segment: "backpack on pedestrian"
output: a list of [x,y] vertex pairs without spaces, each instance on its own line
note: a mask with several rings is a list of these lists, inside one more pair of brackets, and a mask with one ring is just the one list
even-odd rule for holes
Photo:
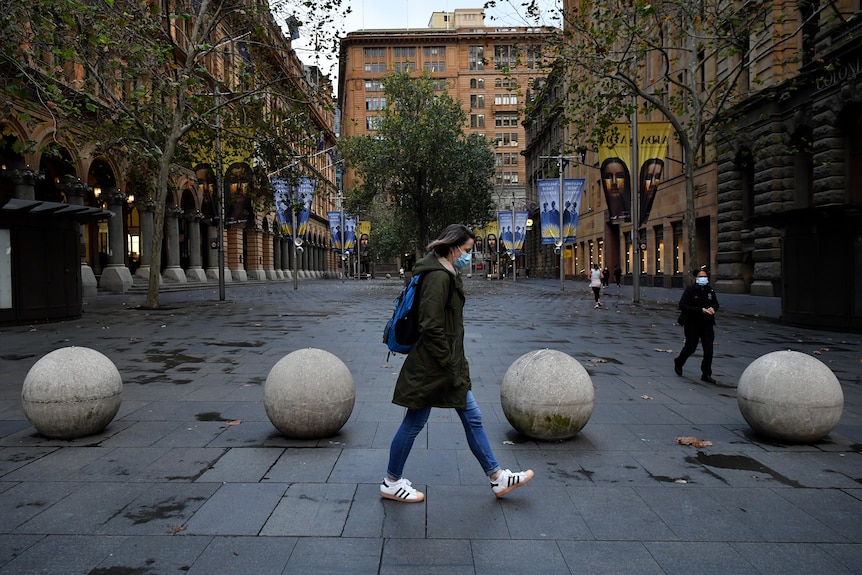
[[[406,354],[413,348],[420,338],[419,321],[419,300],[422,278],[427,274],[416,274],[396,299],[393,315],[386,324],[383,335],[383,341],[388,347],[390,352]],[[454,278],[450,277],[449,289],[447,299],[447,308],[451,303],[454,287]]]

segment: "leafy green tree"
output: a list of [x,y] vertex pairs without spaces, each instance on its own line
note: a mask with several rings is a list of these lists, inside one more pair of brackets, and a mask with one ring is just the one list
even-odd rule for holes
[[[94,145],[97,153],[113,150],[153,168],[155,216],[147,306],[157,308],[165,203],[174,170],[190,157],[195,138],[211,142],[217,116],[227,126],[243,126],[239,131],[224,130],[223,139],[253,138],[254,143],[267,142],[267,160],[279,166],[297,153],[296,142],[310,139],[307,109],[310,95],[289,86],[302,72],[291,78],[283,70],[289,48],[280,33],[274,34],[274,13],[283,14],[312,5],[304,0],[269,2],[205,0],[27,0],[0,0],[4,44],[0,52],[0,76],[5,81],[4,101],[27,101],[63,129]],[[340,9],[342,0],[316,2],[314,22],[293,20],[293,26],[306,25],[322,38],[333,13]]]
[[[687,261],[694,267],[697,261],[695,222],[695,171],[709,156],[713,137],[732,107],[758,89],[758,76],[751,70],[753,62],[758,61],[775,69],[795,64],[796,53],[789,44],[799,33],[806,18],[816,17],[813,12],[804,16],[784,12],[781,4],[769,2],[739,2],[732,0],[631,0],[623,2],[601,2],[593,0],[573,0],[559,16],[561,29],[548,48],[567,72],[566,104],[561,118],[570,126],[573,143],[598,145],[609,133],[611,124],[630,117],[636,109],[642,117],[656,111],[671,123],[682,152],[682,167],[685,180],[685,220],[688,234]],[[539,2],[532,0],[526,4],[528,14],[539,18]]]
[[385,257],[410,253],[421,253],[426,245],[446,226],[455,222],[473,225],[489,221],[492,209],[491,183],[494,170],[494,156],[488,140],[474,135],[464,136],[466,115],[459,103],[446,93],[436,93],[430,76],[411,78],[406,72],[387,76],[384,83],[388,107],[380,117],[379,129],[367,135],[344,138],[341,149],[347,166],[355,171],[354,187],[346,191],[348,209],[372,214],[375,246],[379,255]]

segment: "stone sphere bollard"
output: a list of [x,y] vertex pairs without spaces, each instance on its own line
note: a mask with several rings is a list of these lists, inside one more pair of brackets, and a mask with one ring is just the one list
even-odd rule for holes
[[520,433],[531,438],[541,440],[560,440],[572,438],[586,425],[593,411],[595,396],[594,388],[588,372],[577,360],[560,351],[545,349],[530,352],[521,356],[509,368],[504,376],[501,388],[501,404],[507,420]]
[[336,434],[349,418],[354,406],[356,393],[353,378],[347,367],[338,357],[324,350],[313,348],[295,350],[277,362],[270,371],[264,386],[264,406],[268,417],[275,427],[284,435],[291,438],[306,439],[326,438]]
[[742,416],[755,431],[772,438],[792,442],[809,442],[818,440],[827,434],[839,423],[843,410],[843,393],[838,379],[824,363],[806,354],[793,351],[779,351],[766,354],[755,360],[746,368],[740,377],[737,388],[738,404]]
[[32,366],[25,379],[22,391],[22,403],[26,417],[39,432],[50,438],[73,439],[101,432],[115,417],[121,405],[122,379],[114,363],[102,353],[86,347],[65,347],[46,354]]

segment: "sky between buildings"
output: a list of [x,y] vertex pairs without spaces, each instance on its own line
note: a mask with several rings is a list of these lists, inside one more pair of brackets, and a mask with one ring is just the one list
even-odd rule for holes
[[[334,29],[341,29],[345,33],[365,29],[383,29],[426,28],[433,12],[449,12],[463,8],[481,8],[484,4],[484,0],[343,0],[344,4],[352,8],[352,13],[345,18],[335,19],[332,23]],[[333,82],[333,89],[337,91],[337,60],[335,55],[328,55],[323,51],[314,49],[316,39],[306,34],[300,28],[301,37],[293,43],[297,53],[304,63],[319,66],[322,72],[329,74]],[[498,0],[496,8],[486,11],[485,26],[529,26],[537,24],[527,20],[521,5],[524,0]],[[558,12],[561,0],[541,0],[541,4],[544,8],[543,19],[539,24],[551,26],[558,25],[551,15]],[[283,22],[288,15],[278,15],[276,20]],[[302,19],[303,15],[297,14]]]

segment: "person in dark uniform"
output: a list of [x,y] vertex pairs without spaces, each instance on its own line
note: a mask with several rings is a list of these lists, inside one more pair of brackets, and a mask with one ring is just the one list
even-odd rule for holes
[[682,369],[687,359],[693,354],[697,347],[698,341],[702,343],[703,359],[701,365],[701,380],[708,383],[717,383],[712,377],[712,368],[715,314],[720,307],[714,290],[709,284],[708,272],[705,265],[696,272],[695,283],[685,289],[678,306],[684,317],[684,325],[685,341],[684,346],[678,357],[674,358],[674,368],[677,375],[682,375]]

